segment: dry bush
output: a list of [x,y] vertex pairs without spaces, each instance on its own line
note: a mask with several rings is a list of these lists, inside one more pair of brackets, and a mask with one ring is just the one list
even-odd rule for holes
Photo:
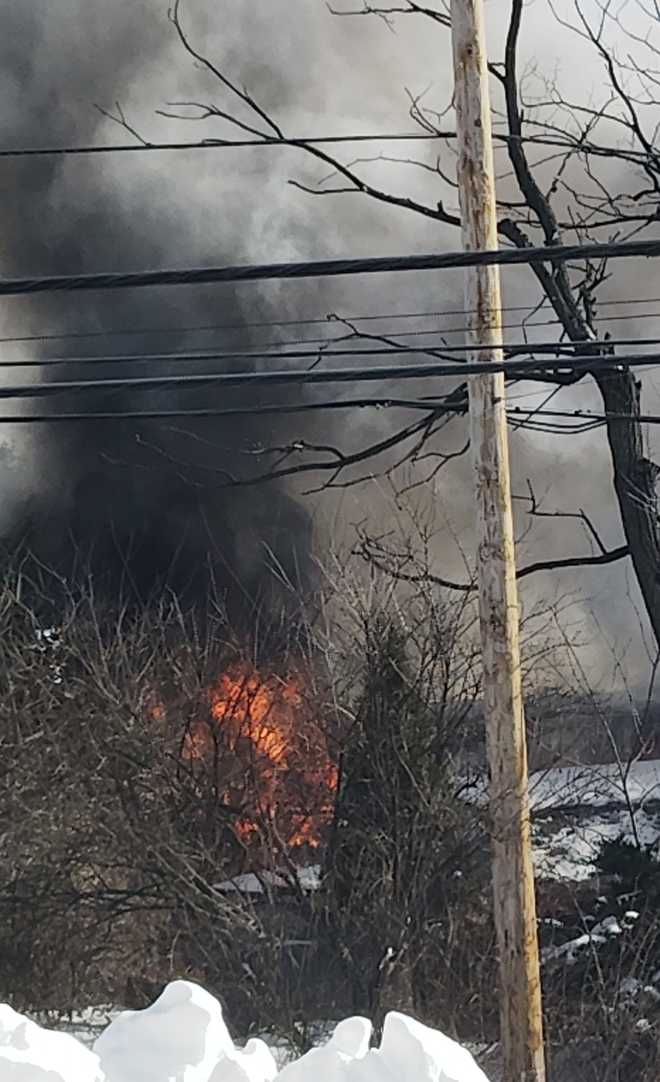
[[189,969],[187,938],[195,935],[197,923],[213,924],[215,946],[232,945],[237,927],[254,928],[254,918],[232,898],[218,892],[213,885],[241,870],[247,854],[234,825],[242,810],[225,807],[219,786],[201,785],[194,763],[182,753],[192,719],[198,717],[211,682],[243,647],[232,638],[221,609],[210,607],[202,623],[181,610],[173,596],[137,610],[126,605],[102,611],[90,587],[73,593],[60,586],[58,627],[46,629],[34,586],[24,570],[7,578],[1,599],[0,720],[0,814],[4,830],[0,900],[8,949],[2,951],[2,993],[20,1005],[67,1008],[79,1002],[121,1001],[126,975],[159,982]]
[[[144,1004],[174,975],[196,978],[222,997],[236,1030],[268,1030],[284,1034],[302,1050],[314,1037],[314,1023],[359,1009],[377,1018],[397,1006],[464,1038],[497,1039],[498,1019],[486,819],[479,807],[465,800],[466,767],[480,758],[480,662],[475,598],[399,581],[389,574],[335,558],[323,567],[324,590],[301,628],[276,619],[251,643],[235,636],[215,598],[202,616],[184,611],[172,595],[139,606],[100,607],[89,584],[78,592],[24,567],[6,573],[0,602],[0,815],[3,825],[0,889],[0,995],[21,1007],[61,1010],[90,1003]],[[289,743],[297,738],[317,778],[319,748],[309,734],[323,732],[328,760],[340,770],[336,797],[307,848],[291,846],[285,820],[268,808],[254,752],[243,759],[220,733],[209,692],[219,677],[248,662],[252,670],[298,689]],[[617,1045],[603,987],[593,980],[577,992],[555,982],[548,985],[549,1038],[593,1037]],[[525,662],[528,687],[548,689],[548,674],[559,665],[566,638],[552,639],[557,609],[546,605],[528,615]],[[293,754],[285,759],[298,812],[310,798]],[[263,893],[228,890],[227,880],[256,868]],[[320,889],[306,890],[295,870],[300,863],[321,865]],[[190,754],[205,733],[204,753]],[[267,876],[278,870],[278,886]]]
[[352,576],[350,565],[340,569],[342,609],[337,615],[325,656],[331,653],[336,695],[347,713],[340,757],[340,781],[335,820],[326,859],[327,923],[339,944],[351,1008],[380,1020],[387,1009],[406,1010],[457,1031],[474,1015],[475,991],[485,970],[492,988],[492,932],[487,867],[488,832],[479,810],[465,802],[460,768],[466,748],[474,742],[474,718],[479,686],[479,660],[473,603],[403,586],[378,572],[368,587]]

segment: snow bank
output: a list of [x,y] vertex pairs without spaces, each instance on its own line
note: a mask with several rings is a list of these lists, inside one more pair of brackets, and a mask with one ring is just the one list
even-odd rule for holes
[[604,807],[614,805],[631,805],[636,808],[649,803],[660,802],[660,760],[648,760],[619,766],[615,764],[584,766],[559,767],[531,774],[529,782],[531,804],[535,810],[575,806]]
[[[572,811],[546,814],[537,817],[533,824],[534,862],[537,874],[543,878],[578,881],[588,879],[597,873],[596,860],[603,842],[621,840],[633,841],[631,816],[627,808],[612,808],[605,810],[582,810],[577,808]],[[657,844],[660,839],[660,811],[656,805],[653,810],[642,808],[634,812],[636,839],[642,847]]]
[[5,1005],[0,1005],[0,1082],[275,1082],[356,1082],[488,1082],[469,1052],[439,1032],[396,1012],[386,1016],[380,1048],[370,1048],[372,1025],[364,1018],[350,1018],[337,1025],[329,1041],[279,1071],[265,1042],[251,1039],[242,1050],[235,1046],[225,1024],[220,1003],[199,986],[182,980],[171,983],[152,1006],[142,1011],[126,1011],[119,1015],[97,1040],[92,1053],[70,1035],[43,1029]]
[[[281,890],[293,887],[296,883],[293,877],[266,871],[258,873],[245,873],[228,880],[215,884],[215,889],[224,893],[236,893],[258,895],[268,893],[272,890]],[[304,891],[313,891],[318,890],[321,882],[321,865],[308,865],[296,869],[295,874],[297,878],[299,887]]]
[[[642,808],[646,805],[660,805],[660,760],[646,760],[633,763],[588,765],[551,768],[531,773],[529,779],[530,804],[534,812],[577,807],[605,808],[609,807]],[[488,788],[485,776],[477,775],[465,781],[464,800],[485,805],[488,801]]]
[[372,1025],[365,1019],[350,1019],[340,1024],[325,1047],[315,1049],[285,1068],[277,1078],[282,1082],[309,1082],[312,1078],[324,1082],[447,1082],[487,1082],[486,1077],[468,1051],[442,1034],[398,1013],[391,1013],[386,1016],[380,1049],[369,1049]]
[[[603,842],[607,840],[632,840],[633,834],[631,818],[634,814],[635,838],[643,845],[660,844],[660,759],[621,765],[611,764],[559,767],[532,773],[529,780],[530,803],[533,813],[532,822],[535,870],[542,879],[584,881],[597,874],[596,860]],[[464,800],[485,807],[488,803],[487,780],[482,776],[465,779]]]
[[87,1049],[74,1038],[66,1034],[42,1028],[32,1021],[21,1016],[5,1004],[0,1004],[0,1079],[4,1082],[105,1082],[98,1056]]

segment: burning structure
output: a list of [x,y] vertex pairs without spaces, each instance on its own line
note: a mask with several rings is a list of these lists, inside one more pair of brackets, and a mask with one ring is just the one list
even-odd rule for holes
[[206,717],[193,719],[184,734],[182,754],[194,770],[210,771],[227,807],[238,809],[235,832],[251,858],[267,868],[275,855],[289,855],[292,850],[313,850],[320,846],[333,814],[338,772],[329,754],[328,735],[319,719],[314,718],[301,690],[300,678],[292,675],[286,679],[275,672],[259,671],[242,662],[221,674],[206,696]]

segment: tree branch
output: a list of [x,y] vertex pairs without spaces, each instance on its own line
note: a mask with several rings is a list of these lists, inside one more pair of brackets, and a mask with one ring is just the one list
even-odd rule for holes
[[283,133],[278,125],[266,111],[256,101],[245,88],[241,89],[226,76],[210,59],[195,48],[183,28],[181,21],[181,11],[183,0],[174,0],[174,4],[169,13],[169,17],[186,52],[197,62],[207,69],[218,81],[262,120],[276,137],[282,138]]
[[[456,592],[469,593],[476,589],[476,581],[468,582],[458,582],[435,574],[427,570],[416,572],[408,572],[393,566],[388,560],[403,560],[404,564],[410,560],[409,555],[388,553],[377,547],[377,543],[370,539],[363,538],[359,545],[353,550],[355,554],[395,580],[415,584],[430,584]],[[517,570],[516,579],[521,580],[538,573],[570,568],[608,565],[628,557],[630,553],[627,544],[595,555],[587,555],[539,561],[525,566]]]

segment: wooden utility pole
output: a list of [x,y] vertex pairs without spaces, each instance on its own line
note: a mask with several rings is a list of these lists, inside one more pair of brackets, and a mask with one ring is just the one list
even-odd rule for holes
[[[494,906],[500,967],[501,1031],[504,1082],[545,1082],[545,1071],[536,913],[531,847],[526,740],[520,669],[519,622],[503,373],[472,376],[469,381],[471,440],[474,465],[479,540],[478,561],[484,697],[491,790]],[[470,250],[498,248],[497,221],[483,0],[451,0],[458,157],[458,179],[464,249]],[[478,266],[466,270],[465,287],[470,360],[502,362],[501,302],[498,266]]]

